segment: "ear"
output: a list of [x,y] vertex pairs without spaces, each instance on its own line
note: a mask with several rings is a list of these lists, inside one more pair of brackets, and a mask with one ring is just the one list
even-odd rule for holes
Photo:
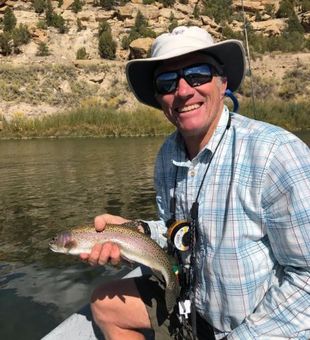
[[226,89],[227,89],[227,78],[225,77],[221,77],[221,90],[222,98],[224,98]]

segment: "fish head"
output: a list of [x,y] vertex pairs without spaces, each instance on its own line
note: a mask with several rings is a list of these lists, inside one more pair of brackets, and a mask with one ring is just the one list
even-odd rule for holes
[[75,250],[77,246],[77,244],[76,240],[72,237],[72,233],[67,231],[60,233],[53,238],[49,243],[49,248],[54,252],[58,253],[71,254],[75,254]]

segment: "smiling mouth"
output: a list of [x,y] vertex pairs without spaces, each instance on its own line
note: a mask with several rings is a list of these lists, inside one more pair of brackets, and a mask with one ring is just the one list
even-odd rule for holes
[[202,105],[200,104],[192,104],[194,105],[190,105],[178,108],[175,110],[179,113],[182,113],[191,111],[197,109]]

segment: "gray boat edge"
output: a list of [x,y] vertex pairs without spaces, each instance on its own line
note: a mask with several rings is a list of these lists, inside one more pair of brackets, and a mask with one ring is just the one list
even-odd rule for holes
[[[92,316],[89,303],[78,311],[70,316],[66,319],[50,332],[40,340],[104,340],[103,336],[94,322]],[[127,274],[123,278],[139,277],[150,273],[150,269],[143,266],[139,266]],[[147,339],[152,339],[152,335],[146,332],[145,335]]]

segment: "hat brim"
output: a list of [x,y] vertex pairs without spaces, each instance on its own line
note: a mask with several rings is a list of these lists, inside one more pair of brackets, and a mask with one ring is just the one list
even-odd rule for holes
[[227,88],[233,92],[237,90],[241,84],[245,74],[245,66],[246,68],[244,48],[241,41],[232,39],[221,42],[217,43],[211,46],[204,48],[183,51],[172,51],[171,53],[157,57],[141,59],[137,59],[129,61],[126,66],[126,75],[129,86],[138,100],[147,105],[157,108],[161,108],[155,97],[155,92],[153,84],[153,77],[154,71],[160,62],[195,52],[201,52],[212,55],[224,65],[224,73],[227,78]]

